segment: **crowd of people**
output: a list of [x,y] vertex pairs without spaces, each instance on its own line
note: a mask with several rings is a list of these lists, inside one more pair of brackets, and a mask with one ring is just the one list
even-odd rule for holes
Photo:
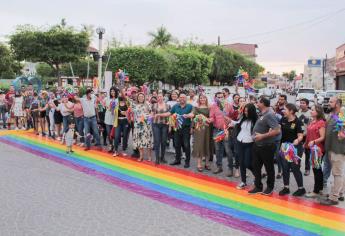
[[[128,144],[132,143],[133,152],[130,156],[137,157],[138,161],[148,160],[159,164],[166,163],[166,149],[173,145],[175,152],[174,160],[169,165],[181,165],[184,158],[184,168],[189,168],[193,157],[197,163],[197,172],[212,171],[215,175],[224,171],[223,157],[226,157],[227,176],[241,179],[237,189],[248,189],[248,193],[270,195],[273,191],[276,179],[283,178],[283,185],[278,194],[282,196],[290,194],[290,172],[299,186],[293,192],[294,196],[305,196],[309,198],[318,198],[326,194],[323,190],[331,173],[334,179],[330,194],[321,199],[320,203],[326,205],[335,205],[344,200],[345,182],[344,174],[345,164],[345,132],[336,128],[338,122],[336,118],[342,111],[342,100],[332,96],[329,102],[331,113],[326,117],[321,106],[316,105],[310,107],[308,99],[301,99],[299,107],[287,101],[287,95],[280,95],[277,104],[271,104],[267,97],[242,97],[238,94],[230,94],[229,89],[225,88],[218,92],[211,98],[200,91],[189,90],[151,91],[144,87],[126,86],[119,88],[115,86],[108,91],[102,90],[96,93],[92,88],[87,88],[84,94],[59,88],[49,91],[36,91],[30,85],[17,90],[12,85],[8,92],[0,91],[0,116],[4,129],[31,130],[36,134],[58,140],[65,144],[67,153],[73,153],[73,145],[83,146],[87,152],[93,144],[98,149],[106,148],[112,157],[125,156]],[[308,176],[312,168],[314,179],[314,187],[307,192],[303,183],[303,175]],[[247,169],[254,175],[254,188],[247,188]],[[262,178],[267,178],[267,187],[263,188]],[[304,175],[301,170],[302,159],[305,167]],[[279,168],[276,176],[275,172],[275,162]]]

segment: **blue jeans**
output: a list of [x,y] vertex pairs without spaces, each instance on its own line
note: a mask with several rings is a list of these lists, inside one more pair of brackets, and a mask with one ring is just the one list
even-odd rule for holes
[[129,124],[127,119],[119,119],[118,122],[118,126],[117,126],[115,131],[114,146],[115,151],[118,151],[118,144],[120,143],[121,137],[121,133],[123,137],[122,142],[122,149],[125,150],[127,149],[128,137],[127,139],[128,135],[130,129]]
[[[96,116],[92,116],[94,117],[84,117],[84,125],[85,135],[91,134],[91,129],[92,131],[92,133],[96,141],[96,146],[99,146],[100,144],[100,140],[99,131],[98,129]],[[85,139],[85,145],[88,147],[92,146],[91,145],[90,139],[86,138]]]
[[[231,149],[231,138],[227,139],[229,140],[224,140],[220,142],[215,142],[216,159],[216,163],[217,167],[222,167],[222,161],[224,154],[224,150],[228,161],[228,168],[231,169],[233,168],[233,157]],[[214,136],[219,132],[222,130],[215,128],[214,128],[213,132],[213,136]]]
[[237,142],[238,152],[239,161],[240,165],[241,181],[244,183],[246,183],[246,169],[253,171],[252,166],[252,153],[253,143],[247,143]]
[[275,157],[278,168],[278,173],[280,173],[281,175],[282,171],[282,165],[283,165],[282,163],[283,161],[280,155],[280,140],[276,140],[275,142],[276,148],[275,153]]
[[2,119],[4,128],[6,125],[6,109],[5,105],[1,106],[0,107],[0,115]]
[[75,117],[76,128],[78,133],[79,133],[80,136],[82,136],[80,140],[80,142],[84,142],[85,138],[84,140],[84,117]]
[[330,177],[332,166],[327,154],[325,154],[323,158],[324,163],[323,164],[323,185],[327,185],[328,179]]
[[69,115],[67,116],[62,116],[63,120],[63,133],[66,133],[68,130],[68,118],[71,116]]
[[154,144],[154,148],[155,152],[156,162],[160,162],[160,160],[164,160],[166,146],[168,131],[168,125],[164,124],[153,124],[153,130]]

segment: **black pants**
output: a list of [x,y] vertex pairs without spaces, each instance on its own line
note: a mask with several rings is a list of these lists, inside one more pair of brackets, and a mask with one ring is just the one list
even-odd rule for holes
[[45,115],[46,122],[47,120],[48,131],[48,135],[49,137],[52,136],[50,128],[50,120],[48,114],[46,117]]
[[[291,169],[297,183],[297,185],[299,188],[303,187],[303,177],[300,168],[300,161],[298,161],[298,164],[297,164],[293,162],[288,162],[284,157],[280,156],[282,165],[283,173],[283,181],[285,186],[289,186],[290,173],[290,169]],[[300,145],[296,147],[298,151],[297,150],[297,155],[300,156],[302,155],[303,151],[302,146]]]
[[310,170],[310,158],[309,153],[311,152],[308,152],[308,149],[305,149],[305,170]]
[[174,134],[175,145],[176,153],[176,161],[181,161],[181,158],[182,152],[181,150],[183,146],[186,155],[186,159],[185,162],[189,164],[190,162],[190,126],[184,126],[180,129],[177,129]]
[[[313,191],[314,193],[318,193],[323,190],[323,173],[322,169],[319,169],[313,168],[314,180],[314,187]],[[310,160],[310,149],[305,149],[305,154],[307,159]]]
[[154,143],[154,147],[156,160],[159,164],[160,161],[164,160],[165,154],[166,144],[168,132],[168,125],[166,124],[159,124],[155,123],[152,125],[153,131]]
[[244,183],[246,183],[246,169],[248,169],[252,171],[253,173],[252,162],[252,155],[253,143],[247,143],[237,142],[238,152],[239,161],[240,165],[241,181]]
[[263,190],[263,186],[261,180],[262,176],[261,171],[263,164],[267,173],[267,187],[273,189],[274,187],[275,178],[274,161],[275,146],[273,143],[271,144],[258,145],[254,143],[253,148],[253,158],[252,163],[253,171],[255,178],[254,185],[258,188]]

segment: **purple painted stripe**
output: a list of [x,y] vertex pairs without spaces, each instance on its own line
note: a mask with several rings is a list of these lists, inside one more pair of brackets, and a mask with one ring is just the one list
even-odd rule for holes
[[192,204],[178,199],[173,198],[161,193],[147,189],[139,185],[125,181],[119,179],[112,176],[106,175],[102,173],[89,168],[84,167],[63,159],[57,157],[53,155],[25,147],[17,143],[8,140],[0,139],[0,142],[8,144],[17,148],[41,157],[55,162],[64,165],[73,169],[101,179],[117,186],[121,188],[147,197],[166,204],[178,209],[186,211],[199,216],[203,218],[207,218],[211,220],[229,227],[243,231],[249,233],[253,235],[287,235],[282,233],[268,229],[246,221],[240,220],[228,215],[215,211]]

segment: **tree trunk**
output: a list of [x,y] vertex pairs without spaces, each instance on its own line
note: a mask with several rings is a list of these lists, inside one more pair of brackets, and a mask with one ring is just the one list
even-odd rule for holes
[[59,64],[55,64],[55,74],[58,80],[58,86],[61,87],[62,86],[62,82],[60,74],[60,69]]

